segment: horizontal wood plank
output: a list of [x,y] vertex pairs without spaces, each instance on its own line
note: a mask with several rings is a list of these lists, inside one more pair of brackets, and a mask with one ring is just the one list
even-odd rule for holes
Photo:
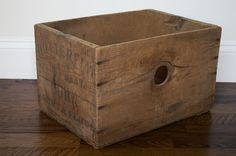
[[183,120],[170,125],[118,143],[100,150],[96,150],[62,126],[39,111],[37,100],[37,90],[36,81],[32,80],[0,80],[0,155],[8,156],[17,155],[79,155],[112,155],[116,156],[121,155],[175,155],[177,156],[188,155],[192,156],[203,155],[222,156],[220,155],[233,156],[236,154],[236,99],[236,84],[230,83],[218,83],[216,89],[215,104],[209,113]]

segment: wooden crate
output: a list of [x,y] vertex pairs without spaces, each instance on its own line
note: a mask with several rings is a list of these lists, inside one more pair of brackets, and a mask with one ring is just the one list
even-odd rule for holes
[[210,109],[214,98],[217,64],[221,33],[221,27],[153,10],[136,11],[89,17],[45,23],[35,25],[37,69],[40,109],[48,115],[65,126],[95,148],[100,148],[179,120],[206,112]]

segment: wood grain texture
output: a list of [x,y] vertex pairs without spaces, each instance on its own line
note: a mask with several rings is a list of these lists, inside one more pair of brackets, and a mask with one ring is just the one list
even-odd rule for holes
[[95,113],[96,115],[95,94],[95,55],[93,46],[87,45],[83,43],[78,39],[73,39],[73,36],[66,35],[55,30],[52,30],[44,25],[36,25],[35,27],[37,67],[38,84],[40,105],[41,110],[53,118],[59,120],[61,124],[66,125],[70,130],[79,135],[84,139],[93,144],[94,140],[93,138],[95,129]]
[[39,103],[41,110],[62,124],[96,148],[100,148],[157,128],[182,119],[209,111],[213,101],[215,86],[217,62],[221,35],[221,28],[217,26],[200,22],[177,16],[153,10],[144,10],[74,19],[39,24],[35,25],[36,53],[39,96]]
[[210,112],[184,120],[175,123],[164,127],[132,138],[107,147],[99,150],[96,150],[69,131],[63,126],[50,118],[39,110],[36,80],[0,80],[0,156],[51,155],[110,155],[114,156],[123,155],[170,155],[181,156],[185,155],[194,156],[202,155],[217,156],[236,156],[236,84],[230,83],[217,83],[216,88],[215,103]]
[[47,25],[63,32],[69,34],[76,36],[82,39],[98,45],[103,46],[118,43],[158,36],[163,35],[174,33],[194,30],[208,27],[208,24],[199,23],[195,21],[181,17],[172,15],[154,10],[144,10],[140,11],[134,11],[123,13],[119,13],[80,18],[79,19],[65,20],[54,22],[47,23]]
[[[218,56],[219,44],[217,40],[220,36],[220,30],[217,28],[213,29],[211,28],[192,32],[163,37],[131,42],[132,43],[122,44],[115,46],[109,46],[98,48],[97,59],[107,61],[97,66],[97,80],[99,85],[97,91],[98,100],[97,105],[99,106],[98,113],[98,129],[103,132],[98,134],[98,144],[109,144],[150,130],[172,122],[181,119],[208,111],[212,104],[215,88],[216,69],[217,61],[214,57]],[[154,82],[154,76],[156,70],[160,64],[167,64],[171,70],[168,82],[162,86],[157,86]]]

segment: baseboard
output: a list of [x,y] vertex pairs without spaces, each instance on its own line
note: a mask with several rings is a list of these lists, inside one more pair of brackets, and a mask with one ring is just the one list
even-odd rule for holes
[[217,75],[217,82],[236,82],[236,69],[235,71],[236,63],[236,40],[234,41],[222,41],[221,44],[219,56],[218,66]]
[[[31,39],[0,39],[0,78],[5,79],[36,79],[36,71],[35,50],[34,41]],[[218,67],[217,76],[217,82],[236,82],[236,70],[234,69],[236,66],[236,40],[232,41],[222,41],[220,50]]]
[[36,79],[36,65],[35,54],[34,41],[29,39],[20,39],[22,40],[16,39],[0,39],[0,78],[3,79]]

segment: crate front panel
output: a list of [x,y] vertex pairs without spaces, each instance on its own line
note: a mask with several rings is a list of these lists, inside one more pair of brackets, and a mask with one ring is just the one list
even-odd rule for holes
[[[208,28],[196,31],[181,33],[173,35],[167,35],[159,37],[102,47],[97,49],[97,67],[96,71],[97,77],[97,94],[98,116],[98,128],[100,132],[98,135],[98,142],[102,145],[106,145],[147,131],[187,117],[208,111],[212,103],[215,89],[216,70],[221,30],[218,26],[214,28]],[[157,69],[160,64],[165,64],[169,66],[169,77],[166,83],[160,86],[156,85],[154,81],[155,74]]]

